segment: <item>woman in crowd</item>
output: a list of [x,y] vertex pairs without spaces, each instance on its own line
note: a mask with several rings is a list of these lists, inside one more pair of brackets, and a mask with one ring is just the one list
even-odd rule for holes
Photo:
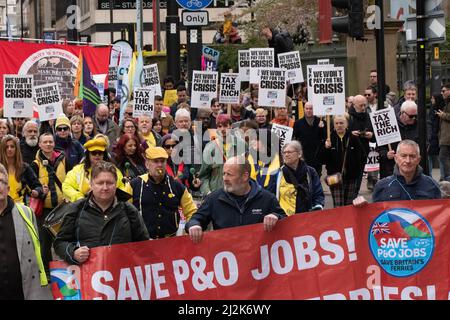
[[[344,206],[352,204],[353,199],[357,198],[358,192],[358,178],[362,175],[366,161],[367,155],[361,142],[359,137],[353,135],[348,129],[348,121],[347,117],[343,115],[333,117],[334,130],[332,131],[330,139],[327,139],[324,146],[322,146],[320,153],[320,158],[326,166],[328,176],[326,180],[332,195],[334,207]],[[340,174],[343,179],[336,179],[337,176],[329,177],[336,174]]]
[[[91,190],[89,181],[91,176],[92,167],[102,160],[107,161],[111,161],[107,149],[108,142],[103,137],[97,137],[90,140],[84,145],[85,149],[85,158],[82,163],[76,166],[70,171],[68,173],[62,185],[65,198],[70,201],[74,202],[85,197]],[[122,190],[129,193],[131,189],[128,183],[124,182],[122,173],[117,169],[118,180],[117,181],[117,187]]]
[[11,134],[12,130],[12,128],[7,119],[0,119],[0,139],[2,139],[5,135],[10,134]]
[[315,169],[307,165],[303,158],[302,146],[299,141],[294,140],[284,145],[282,149],[284,164],[271,179],[271,183],[268,189],[272,192],[276,194],[281,206],[285,211],[288,216],[295,214],[317,210],[322,210],[324,206],[324,202],[325,198],[320,179]]
[[65,156],[63,152],[54,149],[55,147],[54,136],[49,133],[43,133],[39,138],[39,149],[36,155],[36,159],[31,164],[32,169],[38,178],[40,183],[48,188],[48,191],[45,197],[43,205],[43,210],[41,215],[37,216],[37,220],[39,231],[39,235],[41,243],[41,251],[44,264],[47,273],[49,269],[49,263],[52,259],[51,250],[52,240],[53,240],[49,232],[43,226],[45,219],[49,213],[61,203],[64,201],[62,189],[62,183],[65,179],[66,175],[66,169]]
[[210,115],[210,122],[208,127],[211,129],[216,129],[216,121],[217,117],[222,111],[222,107],[217,98],[213,98],[211,102],[211,109],[212,113]]
[[90,138],[89,136],[84,133],[84,122],[82,117],[78,115],[75,115],[70,119],[70,123],[72,135],[73,138],[81,144],[84,145]]
[[145,164],[145,159],[143,156],[143,149],[141,146],[140,142],[135,135],[129,134],[123,134],[120,139],[118,143],[115,148],[115,163],[118,168],[126,178],[130,181],[134,178],[144,174],[148,171],[147,170]]
[[158,118],[153,118],[152,121],[152,131],[153,129],[160,137],[162,134],[162,124],[160,119]]
[[74,166],[80,163],[84,156],[84,151],[83,146],[79,142],[72,138],[71,134],[71,130],[70,121],[65,115],[60,115],[56,121],[55,127],[56,131],[55,148],[56,149],[64,151],[66,162],[67,170],[71,170]]
[[44,189],[29,165],[29,164],[23,162],[18,139],[12,135],[8,134],[2,138],[0,145],[0,162],[4,165],[8,172],[8,175],[10,190],[8,195],[16,202],[25,203],[24,197],[29,195],[34,198],[38,198],[42,199],[47,193],[48,189],[46,185]]
[[91,138],[93,138],[97,133],[97,131],[93,121],[92,117],[88,116],[85,116],[83,120],[84,128],[83,133]]
[[100,161],[93,166],[90,181],[90,187],[91,191],[86,199],[84,197],[78,201],[65,207],[66,213],[60,229],[54,243],[55,253],[69,263],[78,265],[88,261],[90,254],[90,249],[95,247],[148,240],[149,236],[141,215],[133,205],[127,202],[117,201],[116,190],[121,179],[115,166],[110,162]]
[[259,129],[269,129],[270,131],[270,125],[267,118],[268,114],[268,111],[263,108],[257,108],[255,112],[255,121],[257,122]]
[[125,118],[123,121],[122,125],[120,127],[120,136],[124,135],[125,134],[130,134],[136,137],[139,141],[143,141],[143,139],[140,134],[139,131],[138,126],[134,120],[133,118]]
[[190,165],[186,165],[183,161],[179,162],[172,159],[172,152],[176,146],[177,142],[174,138],[172,134],[167,134],[162,138],[161,143],[162,146],[167,153],[168,157],[166,164],[166,170],[167,174],[187,187],[197,192],[199,185],[193,184],[194,176],[190,169],[194,167]]

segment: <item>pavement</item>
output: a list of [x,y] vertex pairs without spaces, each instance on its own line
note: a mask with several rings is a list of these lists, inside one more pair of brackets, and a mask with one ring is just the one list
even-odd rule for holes
[[[323,209],[332,209],[333,207],[333,203],[332,198],[329,187],[328,187],[324,181],[324,176],[325,178],[326,171],[325,167],[323,167],[321,179],[322,185],[324,191],[325,197],[325,208]],[[366,174],[363,178],[360,191],[358,194],[364,196],[370,203],[372,200],[372,191],[367,190],[367,179]],[[438,168],[434,168],[432,174],[433,177],[438,183],[440,174]]]

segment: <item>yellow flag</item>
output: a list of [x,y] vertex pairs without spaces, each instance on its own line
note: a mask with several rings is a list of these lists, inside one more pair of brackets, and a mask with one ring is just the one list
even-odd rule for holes
[[300,100],[298,102],[298,119],[302,119],[304,116],[304,107],[303,102],[304,101]]
[[82,93],[80,89],[82,79],[83,61],[83,56],[81,51],[80,51],[78,67],[77,68],[76,76],[74,84],[74,96],[80,98],[81,100],[82,96]]

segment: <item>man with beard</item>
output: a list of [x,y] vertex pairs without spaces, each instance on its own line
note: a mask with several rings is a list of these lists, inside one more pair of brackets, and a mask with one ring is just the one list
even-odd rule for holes
[[37,151],[39,150],[38,141],[39,143],[38,136],[38,124],[33,120],[28,120],[23,127],[23,136],[20,141],[20,147],[23,159],[24,162],[29,164],[35,159]]
[[188,222],[185,227],[186,232],[188,232],[192,241],[198,244],[202,239],[204,231],[211,221],[215,230],[239,226],[262,223],[265,231],[272,231],[278,220],[286,217],[285,211],[281,208],[275,196],[260,186],[250,177],[251,173],[251,165],[243,156],[229,158],[223,166],[223,181],[224,187],[214,192],[207,196],[201,206]]
[[119,135],[120,131],[119,127],[113,120],[109,119],[109,107],[104,104],[99,104],[97,107],[93,123],[96,127],[98,133],[101,133],[107,136],[110,143],[109,150],[110,152],[117,142]]

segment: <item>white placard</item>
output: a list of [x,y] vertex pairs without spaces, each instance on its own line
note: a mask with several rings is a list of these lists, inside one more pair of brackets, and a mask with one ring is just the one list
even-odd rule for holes
[[371,172],[378,171],[380,167],[379,160],[379,154],[376,150],[376,143],[369,142],[370,151],[368,155],[364,171],[367,172]]
[[147,88],[136,88],[134,91],[133,114],[133,118],[137,118],[143,115],[147,115],[151,118],[153,118],[154,110],[154,103],[155,91],[151,89]]
[[220,76],[220,88],[219,103],[230,104],[238,104],[240,99],[240,88],[241,84],[239,74],[237,73],[222,73]]
[[314,115],[318,116],[335,115],[341,115],[345,113],[345,78],[344,67],[332,67],[328,65],[324,66],[322,65],[310,65],[307,67],[308,71],[308,93],[313,104],[314,108]]
[[369,114],[378,146],[381,146],[401,141],[401,136],[395,112],[393,108],[385,108]]
[[290,127],[277,124],[272,124],[272,128],[271,131],[279,137],[280,147],[281,149],[287,143],[291,142],[292,140],[293,132],[293,128]]
[[210,108],[210,103],[213,98],[217,98],[218,84],[218,72],[210,71],[193,71],[192,86],[191,107],[196,108]]
[[286,90],[287,86],[286,81],[286,69],[278,68],[266,68],[264,69],[258,69],[258,77],[260,78],[258,94],[258,105],[268,107],[286,107]]
[[14,75],[7,75],[5,74],[3,79],[4,81],[4,117],[18,117],[20,118],[25,117],[29,118],[33,117],[33,76],[31,75],[24,76]]
[[303,72],[302,67],[300,55],[299,51],[292,51],[294,52],[289,52],[281,54],[278,54],[279,67],[287,69],[287,73],[286,77],[288,82],[291,84],[300,83],[304,82]]
[[52,83],[48,84],[34,87],[34,97],[37,107],[40,121],[46,121],[56,119],[59,115],[63,113],[62,102],[61,96],[59,90],[59,83]]
[[101,98],[105,97],[104,96],[105,84],[106,77],[109,75],[105,74],[95,74],[97,75],[92,75],[92,77],[94,81],[95,82]]
[[258,74],[258,69],[265,69],[274,67],[274,48],[253,48],[249,50],[250,56],[250,83],[255,84],[259,83],[260,81]]
[[249,50],[238,50],[239,75],[240,79],[243,82],[248,82],[250,79],[250,54]]
[[156,64],[150,64],[152,65],[144,66],[143,69],[143,86],[150,89],[155,91],[155,95],[163,96],[162,95],[160,81],[158,65]]

